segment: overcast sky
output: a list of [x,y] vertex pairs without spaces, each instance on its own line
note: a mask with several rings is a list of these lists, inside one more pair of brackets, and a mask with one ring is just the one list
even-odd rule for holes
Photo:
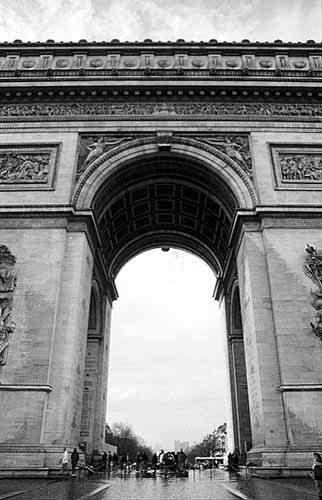
[[132,424],[136,432],[153,446],[171,448],[175,439],[198,441],[215,427],[226,421],[227,376],[224,355],[224,337],[218,321],[218,305],[212,297],[215,281],[214,273],[202,260],[188,253],[172,249],[168,253],[157,249],[144,253],[129,262],[118,275],[117,284],[120,297],[114,306],[112,329],[109,405],[109,421],[122,421]]
[[272,40],[279,38],[286,41],[291,40],[321,39],[321,0],[197,0],[123,0],[0,0],[0,40],[13,41],[16,37],[25,40],[38,40],[43,41],[50,38],[57,40],[78,40],[82,38],[101,41],[116,38],[123,40],[141,40],[145,38],[151,38],[155,40],[174,40],[181,38],[188,40],[208,40],[212,38],[231,41],[246,38],[253,40]]
[[[215,279],[207,265],[188,254],[172,250],[168,253],[155,250],[138,257],[125,266],[117,280],[120,297],[114,308],[111,350],[111,361],[109,409],[109,421],[124,421],[133,425],[134,429],[151,445],[172,447],[174,439],[197,441],[216,425],[222,424],[228,414],[224,403],[227,384],[223,338],[217,319],[217,306],[212,297]],[[132,41],[148,38],[155,40],[175,40],[179,38],[196,41],[213,39],[229,41],[247,39],[260,41],[280,39],[287,41],[321,40],[321,0],[183,0],[0,0],[0,41],[20,39],[24,41],[43,41],[50,39],[66,41],[84,39],[101,41],[115,38]]]

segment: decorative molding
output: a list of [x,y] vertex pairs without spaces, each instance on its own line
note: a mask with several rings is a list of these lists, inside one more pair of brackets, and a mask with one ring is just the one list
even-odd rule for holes
[[[15,46],[15,51],[11,54],[6,46],[6,51],[0,51],[0,75],[5,76],[13,72],[16,77],[47,74],[48,75],[69,73],[97,75],[108,72],[115,74],[121,72],[131,74],[142,73],[147,76],[156,73],[166,74],[174,71],[180,75],[188,71],[198,73],[208,72],[213,75],[217,72],[238,73],[243,72],[244,76],[250,73],[280,74],[287,73],[304,74],[309,71],[314,72],[322,72],[322,62],[320,52],[314,52],[306,47],[300,51],[298,45],[293,54],[290,46],[286,53],[277,47],[271,46],[269,50],[265,46],[262,54],[260,44],[246,44],[254,46],[252,50],[240,44],[208,44],[204,43],[201,51],[199,44],[182,42],[178,43],[148,43],[154,47],[147,50],[147,43],[141,43],[111,44],[103,43],[98,46],[94,44],[89,52],[88,44],[74,44],[62,53],[58,52],[56,47],[51,46],[45,54],[40,52],[39,47],[34,47],[30,54],[24,49],[24,54],[19,54],[19,46]],[[78,50],[82,49],[80,53],[75,53],[75,45]]]
[[316,314],[317,323],[315,324],[311,322],[310,324],[312,328],[313,333],[322,341],[322,250],[307,243],[305,263],[303,267],[304,273],[312,280],[315,285],[315,289],[311,290],[312,302],[313,308],[317,311]]
[[13,296],[16,285],[16,276],[13,271],[16,261],[16,259],[5,245],[0,245],[0,365],[5,365],[7,361],[9,341],[9,335],[14,332],[16,326],[12,316],[12,308]]
[[322,104],[318,103],[301,104],[297,103],[241,102],[219,102],[211,100],[199,101],[173,101],[169,100],[165,102],[145,101],[112,102],[108,101],[97,102],[93,100],[93,102],[53,103],[36,102],[31,104],[23,103],[0,104],[0,121],[49,121],[53,120],[58,121],[87,120],[118,120],[122,117],[131,120],[149,119],[156,120],[180,120],[192,117],[197,120],[222,119],[246,121],[254,120],[265,121],[277,120],[284,121],[322,121]]
[[1,384],[0,382],[0,391],[34,391],[47,392],[51,392],[53,388],[52,387],[51,385],[43,385],[23,384]]
[[278,387],[279,392],[292,392],[311,391],[322,391],[322,384],[283,384]]
[[280,189],[311,190],[322,190],[322,145],[302,144],[283,145],[271,145],[271,153],[273,161],[276,187]]
[[54,180],[59,145],[41,145],[7,144],[5,145],[0,145],[0,190],[23,190],[34,189],[32,190],[52,189]]
[[317,214],[316,216],[308,215],[307,217],[299,216],[295,214],[293,218],[280,216],[274,217],[264,217],[261,222],[261,228],[264,229],[274,228],[289,229],[296,229],[303,228],[301,229],[316,228],[322,228],[322,215]]

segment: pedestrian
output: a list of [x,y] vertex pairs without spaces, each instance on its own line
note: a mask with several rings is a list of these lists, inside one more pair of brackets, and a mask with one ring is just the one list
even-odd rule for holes
[[68,460],[69,460],[67,448],[65,446],[63,453],[61,461],[62,465],[61,470],[61,475],[64,476],[65,471],[68,476]]
[[317,494],[318,492],[319,500],[322,500],[322,456],[317,452],[313,452],[313,463],[312,468],[313,474],[312,472],[312,477],[315,483]]
[[179,451],[177,454],[177,465],[180,472],[182,472],[185,470],[186,464],[186,455],[181,447],[180,453]]
[[156,471],[158,462],[158,457],[156,453],[154,453],[152,457],[152,460],[151,465],[154,470],[155,471]]
[[104,451],[103,455],[102,453],[102,458],[103,470],[106,471],[107,465],[107,459],[108,457],[106,451]]
[[111,468],[113,457],[111,451],[108,452],[107,460],[108,470],[111,470]]
[[75,477],[76,475],[75,469],[76,469],[77,464],[79,460],[79,453],[78,453],[76,448],[75,447],[71,455],[72,473],[72,477]]

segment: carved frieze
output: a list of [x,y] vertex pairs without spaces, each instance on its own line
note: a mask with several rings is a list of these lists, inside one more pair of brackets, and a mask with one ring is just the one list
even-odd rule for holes
[[121,101],[82,102],[64,103],[35,103],[31,104],[23,103],[0,104],[0,120],[26,120],[30,118],[52,120],[79,119],[89,119],[96,120],[100,118],[116,120],[121,116],[132,117],[136,120],[146,117],[159,120],[163,118],[176,120],[188,116],[195,116],[197,120],[213,118],[247,120],[254,118],[258,120],[267,120],[276,119],[291,120],[297,117],[303,119],[322,119],[322,104],[312,104],[253,102],[216,102],[206,99],[202,101],[174,101],[170,100],[166,102],[132,101],[127,102]]
[[39,189],[45,189],[52,188],[55,171],[55,166],[57,158],[57,145],[43,146],[6,145],[0,147],[0,190],[13,189],[24,189],[28,188]]
[[304,269],[304,273],[312,280],[315,285],[315,289],[311,290],[312,301],[312,305],[316,312],[316,323],[310,323],[313,332],[322,342],[322,250],[307,243],[306,251],[306,255]]
[[12,317],[12,308],[13,296],[16,284],[16,277],[14,273],[14,267],[17,259],[11,254],[8,248],[4,245],[0,245],[0,365],[5,365],[7,361],[8,348],[9,344],[9,335],[15,330],[15,324]]
[[322,189],[322,146],[309,145],[284,145],[272,146],[272,154],[276,183],[276,187],[282,189],[311,189]]

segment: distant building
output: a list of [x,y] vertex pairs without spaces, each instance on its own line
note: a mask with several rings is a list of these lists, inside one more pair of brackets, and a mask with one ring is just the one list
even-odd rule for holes
[[215,444],[215,454],[217,454],[224,455],[227,449],[227,424],[225,423],[216,428],[213,433],[215,440],[214,438]]
[[189,448],[189,443],[188,441],[184,441],[182,442],[178,440],[175,440],[174,443],[174,449],[176,453],[182,449],[185,451],[186,450]]

